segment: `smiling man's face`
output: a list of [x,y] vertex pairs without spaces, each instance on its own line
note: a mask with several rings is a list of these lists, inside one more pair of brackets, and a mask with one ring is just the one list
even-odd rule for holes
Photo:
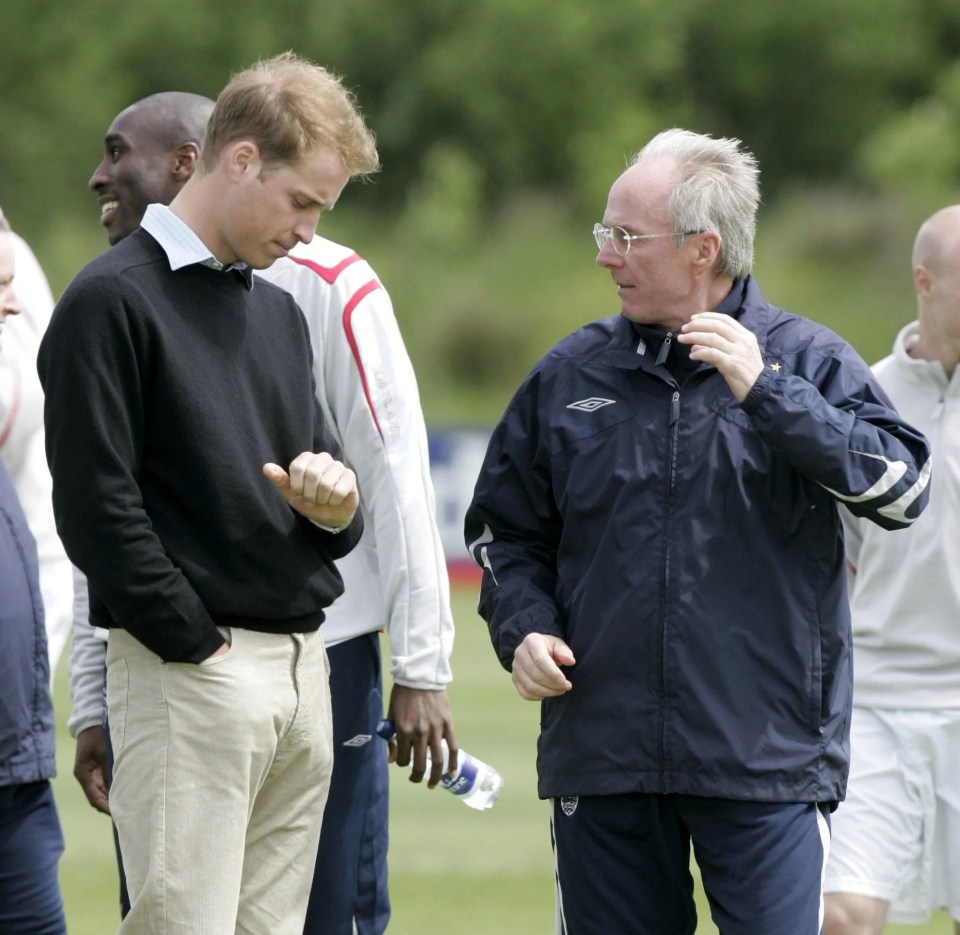
[[98,199],[101,211],[101,222],[107,230],[110,243],[115,244],[138,228],[147,206],[152,203],[169,203],[180,188],[173,175],[177,151],[168,147],[168,142],[162,135],[159,121],[148,112],[144,113],[134,104],[116,117],[104,137],[104,155],[89,181],[88,186]]

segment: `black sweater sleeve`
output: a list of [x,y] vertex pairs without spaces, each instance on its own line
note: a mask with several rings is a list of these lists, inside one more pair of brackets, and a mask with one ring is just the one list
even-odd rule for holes
[[126,304],[116,280],[88,277],[70,287],[62,298],[41,345],[37,366],[44,389],[47,457],[54,480],[53,497],[58,531],[72,562],[86,574],[96,592],[118,622],[146,646],[162,657],[197,661],[210,655],[224,642],[197,592],[168,556],[145,511],[138,479],[144,436],[143,382],[150,379],[147,336]]
[[138,231],[88,265],[70,285],[57,306],[39,351],[38,368],[44,388],[47,454],[54,481],[54,510],[59,532],[71,560],[88,576],[92,611],[102,626],[121,626],[166,661],[201,662],[222,643],[217,624],[278,633],[314,631],[344,586],[333,561],[355,546],[364,525],[359,515],[338,535],[322,529],[291,509],[261,471],[267,461],[284,465],[305,450],[340,452],[328,434],[315,396],[306,323],[290,295],[266,282],[250,289],[242,277],[195,265],[172,271],[160,247],[149,234]]

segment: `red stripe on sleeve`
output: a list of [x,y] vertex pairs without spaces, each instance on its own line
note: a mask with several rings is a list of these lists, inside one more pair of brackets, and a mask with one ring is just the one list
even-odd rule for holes
[[[366,283],[351,296],[343,311],[342,324],[361,379],[365,397],[377,430],[382,440],[383,436],[371,397],[367,377],[361,359],[351,321],[352,313],[361,300],[382,285],[374,278]],[[359,254],[353,253],[345,258],[333,267],[323,266],[311,260],[291,255],[287,258],[311,270],[322,278],[328,284],[332,285],[343,271],[353,264],[362,260]]]
[[371,398],[367,377],[360,356],[355,335],[352,328],[352,314],[358,304],[368,295],[377,289],[381,288],[381,284],[374,278],[361,287],[351,296],[344,309],[342,322],[346,338],[350,347],[359,372],[365,396],[378,432],[383,440],[383,435]]

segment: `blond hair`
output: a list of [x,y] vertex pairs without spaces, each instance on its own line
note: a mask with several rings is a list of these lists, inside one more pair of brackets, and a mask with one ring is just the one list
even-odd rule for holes
[[341,79],[322,67],[307,61],[290,52],[285,52],[235,74],[220,94],[208,122],[201,152],[201,171],[208,172],[215,167],[225,146],[240,139],[250,139],[256,143],[266,166],[296,163],[318,147],[328,148],[337,155],[351,176],[370,174],[380,167],[373,133],[364,122],[354,95],[343,86]]

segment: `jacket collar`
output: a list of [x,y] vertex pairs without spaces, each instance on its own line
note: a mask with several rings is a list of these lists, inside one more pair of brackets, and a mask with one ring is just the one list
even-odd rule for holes
[[[620,369],[632,370],[652,366],[659,346],[650,348],[651,342],[646,339],[645,333],[653,330],[637,325],[620,315],[615,320],[612,335],[602,359],[605,364]],[[770,309],[753,276],[749,274],[746,279],[736,280],[727,297],[716,309],[731,315],[756,334],[762,355],[765,349],[770,322]]]

